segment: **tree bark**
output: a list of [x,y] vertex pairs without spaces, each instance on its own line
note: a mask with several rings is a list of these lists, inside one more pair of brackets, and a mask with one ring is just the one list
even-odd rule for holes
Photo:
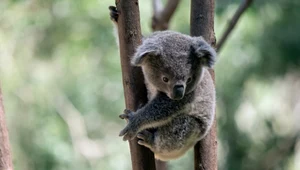
[[[145,86],[144,81],[143,75],[141,69],[137,67],[132,67],[130,64],[130,59],[133,55],[137,47],[141,42],[140,16],[139,13],[138,0],[116,0],[117,9],[119,13],[118,22],[118,28],[119,42],[121,62],[123,83],[125,100],[126,108],[132,110],[137,110],[139,106],[144,105],[147,101],[147,91]],[[132,168],[134,170],[155,170],[155,161],[153,153],[148,149],[144,147],[137,144],[137,138],[129,142],[130,150],[131,154]]]
[[2,96],[1,87],[0,89],[0,170],[13,170],[13,169],[10,150],[8,133],[5,121],[4,114],[4,110]]
[[[214,31],[214,0],[191,0],[191,16],[190,21],[191,25],[190,30],[192,36],[203,36],[205,40],[213,46],[215,46],[216,43]],[[212,127],[208,135],[203,139],[196,144],[194,148],[194,170],[217,170],[217,147],[216,124],[216,118]],[[215,78],[213,69],[209,69],[210,73],[214,81]]]

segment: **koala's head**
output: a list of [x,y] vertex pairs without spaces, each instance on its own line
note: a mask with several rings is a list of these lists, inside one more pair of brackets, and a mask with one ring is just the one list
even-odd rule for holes
[[176,100],[182,99],[184,95],[193,91],[201,79],[203,67],[212,67],[215,61],[216,53],[214,49],[201,37],[193,37],[171,31],[154,32],[152,35],[144,39],[142,44],[138,48],[131,62],[135,66],[141,66],[143,70],[144,75],[147,82],[152,84],[158,91],[163,92],[168,95],[169,98]]

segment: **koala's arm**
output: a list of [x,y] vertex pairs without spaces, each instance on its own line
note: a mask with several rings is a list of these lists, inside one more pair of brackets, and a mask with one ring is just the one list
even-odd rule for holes
[[148,128],[153,128],[158,127],[164,125],[172,120],[173,117],[181,113],[185,109],[189,102],[190,95],[184,97],[183,99],[179,100],[171,100],[166,94],[162,93],[158,93],[152,100],[143,107],[135,112],[135,113],[127,110],[127,112],[122,115],[119,116],[128,120],[128,123],[126,127],[120,132],[120,136],[124,136],[122,140],[126,140],[134,138],[138,132]]

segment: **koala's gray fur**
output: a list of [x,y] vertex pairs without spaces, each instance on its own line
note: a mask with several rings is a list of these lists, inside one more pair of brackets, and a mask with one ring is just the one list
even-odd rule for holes
[[119,117],[128,119],[128,124],[120,133],[124,140],[132,139],[137,136],[139,144],[149,148],[154,152],[156,158],[162,160],[168,160],[177,158],[182,155],[198,141],[202,139],[208,132],[213,122],[215,105],[215,88],[211,76],[205,67],[212,67],[215,61],[216,53],[214,49],[201,37],[193,37],[171,31],[163,31],[161,32],[156,32],[144,39],[142,44],[138,47],[135,54],[132,59],[132,65],[142,67],[147,87],[149,91],[149,102],[143,107],[135,112],[127,110]]

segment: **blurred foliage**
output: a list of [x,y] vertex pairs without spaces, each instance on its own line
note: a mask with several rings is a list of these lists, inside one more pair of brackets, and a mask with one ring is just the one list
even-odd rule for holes
[[[299,136],[299,127],[298,123],[300,110],[299,106],[300,98],[298,95],[300,91],[300,79],[299,36],[298,32],[300,24],[299,19],[299,12],[296,12],[300,5],[298,1],[287,1],[278,0],[274,1],[254,1],[254,5],[247,11],[229,39],[224,49],[219,56],[220,58],[216,67],[218,103],[218,125],[220,145],[220,169],[227,169],[231,170],[248,169],[299,169],[299,147],[296,149],[297,139]],[[217,21],[227,20],[223,17],[229,17],[225,13],[233,13],[238,4],[235,4],[233,8],[229,6],[228,12],[221,13],[217,17]]]
[[[13,154],[15,170],[65,170],[70,169],[89,170],[93,169],[116,170],[128,170],[131,166],[128,144],[118,137],[118,132],[126,124],[116,116],[124,110],[124,103],[119,56],[107,7],[115,2],[111,0],[72,1],[68,0],[1,0],[0,5],[0,77]],[[216,67],[216,78],[218,105],[217,109],[219,146],[219,169],[230,170],[265,169],[288,170],[300,169],[300,157],[298,137],[299,133],[300,91],[300,42],[299,2],[295,0],[280,0],[266,1],[255,1],[253,5],[243,16],[219,55]],[[217,0],[216,5],[215,29],[217,39],[221,36],[223,29],[241,1],[233,0]],[[170,29],[189,34],[189,1],[182,1],[173,18]],[[142,32],[146,35],[151,32],[150,24],[152,11],[150,1],[140,1]],[[193,169],[192,150],[182,158],[169,162],[169,170]]]

